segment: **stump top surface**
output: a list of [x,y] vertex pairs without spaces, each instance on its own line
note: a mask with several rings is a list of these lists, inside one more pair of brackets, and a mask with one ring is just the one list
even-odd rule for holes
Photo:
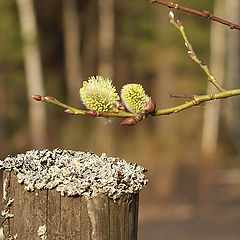
[[90,198],[96,196],[100,193],[104,194],[113,199],[117,199],[124,194],[130,194],[139,192],[148,181],[144,173],[146,170],[145,168],[136,164],[128,163],[125,160],[113,157],[107,157],[105,153],[100,156],[90,152],[84,152],[69,150],[63,150],[58,148],[51,151],[47,149],[43,150],[32,150],[28,151],[24,154],[19,154],[15,156],[7,156],[2,162],[0,159],[0,169],[16,172],[19,183],[25,183],[25,188],[29,191],[34,191],[35,188],[40,189],[50,189],[55,188],[63,195],[67,194],[69,196],[85,196],[86,198]]

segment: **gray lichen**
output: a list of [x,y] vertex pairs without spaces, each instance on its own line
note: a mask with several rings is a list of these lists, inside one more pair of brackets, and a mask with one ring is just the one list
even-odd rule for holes
[[7,203],[7,207],[9,207],[13,204],[14,200],[15,199],[10,199],[10,197]]
[[124,194],[130,194],[139,192],[148,181],[144,173],[146,170],[145,168],[136,164],[128,163],[124,160],[113,157],[107,157],[105,153],[100,156],[90,152],[84,152],[69,150],[63,150],[58,148],[51,151],[46,149],[41,151],[37,150],[32,150],[25,153],[27,154],[19,154],[16,156],[7,156],[4,161],[0,161],[0,169],[3,169],[16,172],[19,183],[25,183],[25,188],[29,191],[34,191],[34,189],[51,189],[56,188],[62,195],[75,196],[73,195],[84,196],[90,198],[102,193],[115,200]]
[[6,219],[14,217],[14,214],[11,214],[9,209],[5,209],[7,210],[3,210],[1,213],[2,217],[4,217]]
[[47,238],[47,230],[46,225],[42,225],[44,226],[40,226],[38,230],[38,234],[41,238],[42,240],[46,240]]

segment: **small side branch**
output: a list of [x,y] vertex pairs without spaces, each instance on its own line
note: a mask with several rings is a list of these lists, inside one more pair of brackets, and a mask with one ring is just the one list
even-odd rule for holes
[[221,99],[235,96],[240,95],[240,89],[233,89],[235,90],[230,90],[214,94],[204,95],[199,96],[195,95],[193,95],[193,100],[177,106],[170,108],[166,109],[158,110],[154,113],[151,114],[152,116],[169,115],[173,113],[177,113],[184,110],[200,104],[201,103],[219,99]]
[[188,53],[189,57],[201,67],[207,76],[209,81],[221,92],[226,90],[217,82],[217,81],[215,77],[211,74],[208,67],[203,61],[199,60],[195,53],[191,44],[188,39],[184,30],[184,28],[183,24],[179,20],[175,21],[174,19],[174,15],[172,11],[170,11],[168,18],[170,23],[174,25],[180,32],[185,42],[185,45],[188,51]]
[[186,12],[203,17],[217,22],[228,26],[232,29],[235,29],[240,30],[240,25],[235,24],[223,19],[212,15],[209,11],[203,10],[203,12],[201,12],[197,10],[181,6],[178,4],[170,2],[159,0],[150,0],[150,2],[155,3],[156,3],[167,6],[167,7],[177,9]]

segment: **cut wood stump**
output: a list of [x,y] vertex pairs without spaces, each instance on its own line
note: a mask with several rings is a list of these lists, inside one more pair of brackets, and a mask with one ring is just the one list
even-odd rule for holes
[[[38,240],[36,239],[65,240],[136,240],[137,236],[138,216],[139,190],[131,193],[126,191],[122,194],[116,193],[118,197],[113,197],[114,189],[110,197],[108,194],[95,189],[98,193],[94,194],[94,181],[86,188],[84,194],[70,194],[67,191],[65,195],[66,188],[62,186],[60,182],[53,189],[49,189],[45,184],[39,190],[39,179],[34,178],[35,185],[32,185],[30,176],[38,169],[37,165],[31,166],[27,163],[29,169],[25,172],[28,176],[23,181],[23,168],[26,164],[20,164],[16,167],[12,167],[6,168],[2,160],[2,167],[0,161],[0,168],[4,168],[3,177],[3,205],[1,222],[4,230],[4,239]],[[120,169],[116,174],[118,187],[124,189],[131,181],[126,185],[120,183],[125,176],[124,169],[119,164]],[[101,172],[97,172],[98,176],[97,180],[101,181]],[[61,165],[61,173],[67,166]],[[137,176],[131,173],[135,182]],[[46,170],[46,164],[40,171]],[[143,173],[138,173],[141,179]],[[111,183],[111,187],[118,188]],[[84,178],[83,171],[81,177]],[[142,184],[146,183],[146,178]],[[89,170],[89,166],[87,166],[87,171]],[[109,186],[105,189],[111,189]],[[44,180],[44,172],[42,177]],[[141,181],[136,183],[140,184]]]

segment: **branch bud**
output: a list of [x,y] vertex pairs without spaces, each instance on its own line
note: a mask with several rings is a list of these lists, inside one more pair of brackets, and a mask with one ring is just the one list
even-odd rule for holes
[[129,117],[131,118],[126,118],[122,123],[121,121],[121,125],[132,126],[132,125],[136,125],[137,124],[139,120],[138,119],[134,117]]
[[69,109],[67,109],[63,112],[73,115],[75,115],[75,113],[71,110]]
[[150,113],[155,111],[156,107],[156,104],[152,97],[150,97],[148,103],[147,102],[146,112]]
[[188,54],[191,59],[194,60],[195,56],[195,55],[192,51],[188,51]]
[[50,96],[45,96],[47,97],[43,97],[47,100],[56,101],[56,99],[55,98]]
[[203,11],[204,16],[211,19],[212,18],[212,14],[208,11],[204,10]]
[[43,98],[39,95],[32,95],[32,98],[37,101],[41,101],[42,99]]
[[168,15],[168,19],[170,22],[173,18],[174,20],[174,14],[171,10]]
[[86,111],[86,114],[94,117],[97,117],[101,114],[97,111],[93,110],[90,110]]
[[181,21],[177,20],[177,25],[180,27],[184,27]]

